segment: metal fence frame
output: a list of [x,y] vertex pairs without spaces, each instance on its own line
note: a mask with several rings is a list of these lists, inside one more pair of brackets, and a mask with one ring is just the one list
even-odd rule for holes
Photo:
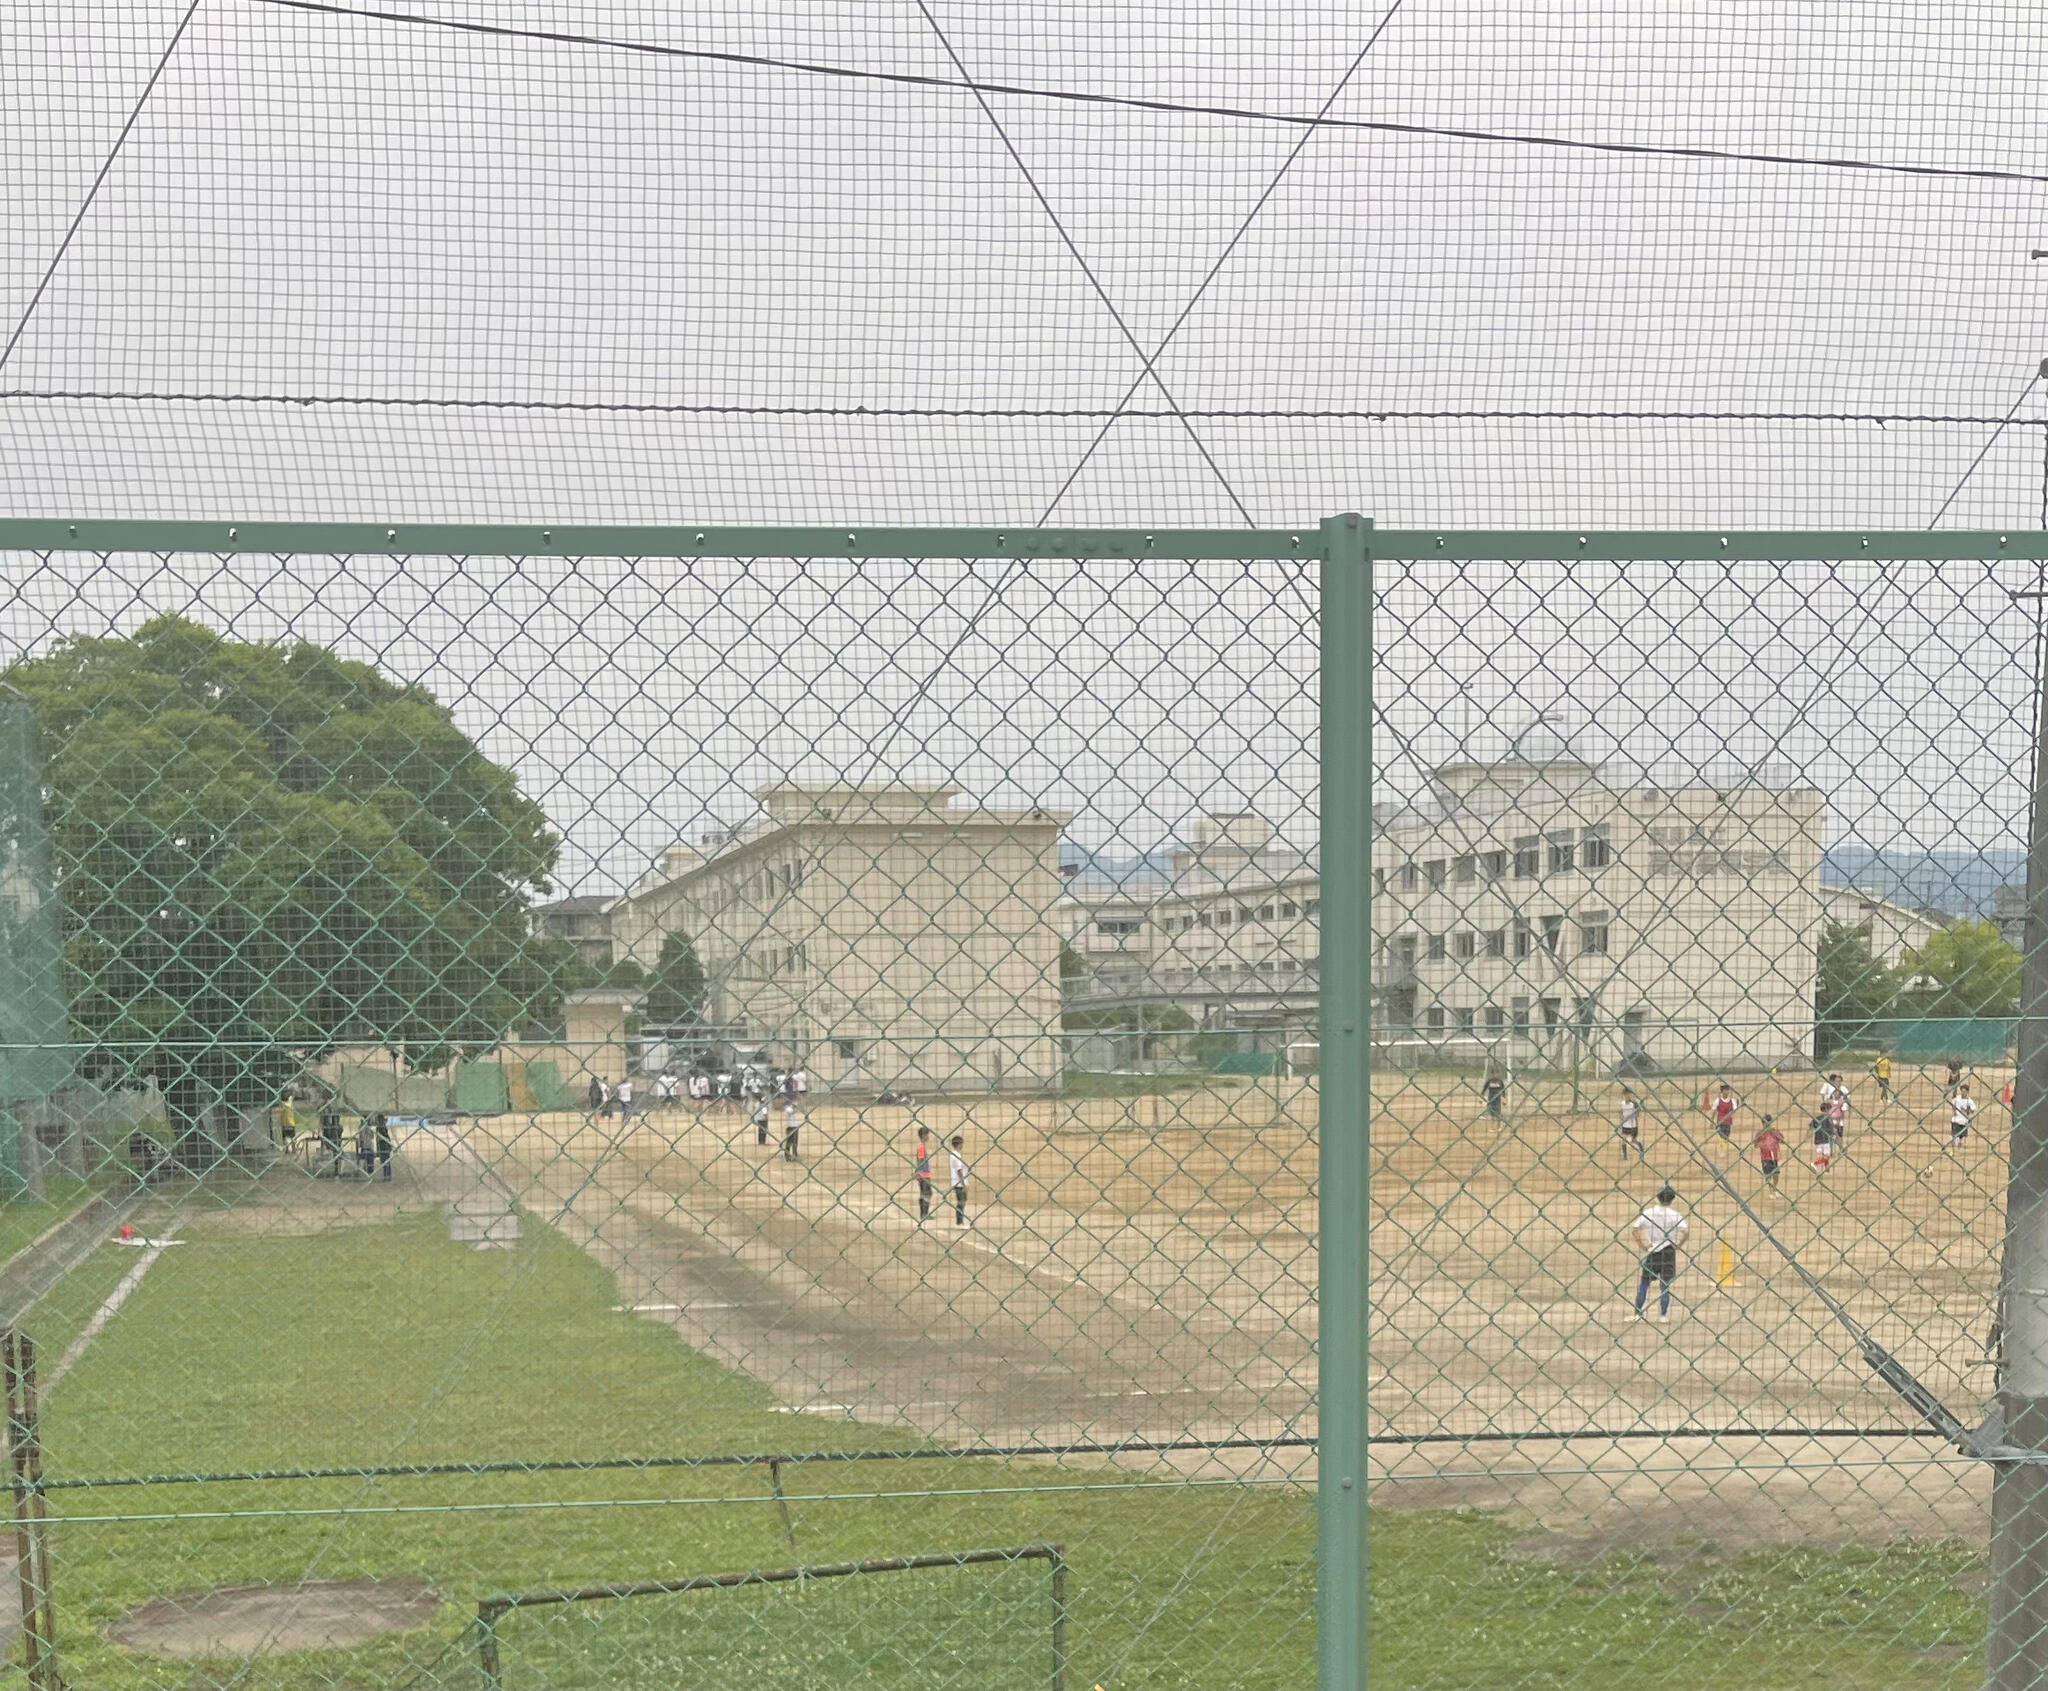
[[[0,519],[0,551],[68,552],[677,558],[749,557],[940,560],[1106,559],[1313,563],[1321,567],[1322,920],[1317,1439],[1317,1654],[1320,1691],[1354,1691],[1367,1683],[1366,1386],[1370,1080],[1370,893],[1373,564],[1377,560],[1753,562],[2048,559],[2048,533],[2037,531],[1381,530],[1355,514],[1293,529],[1065,529],[514,525]],[[2048,1294],[2048,1290],[2024,1306],[2006,1297],[2007,1342],[2025,1365],[2010,1379],[1993,1471],[1992,1683],[2035,1683],[2048,1635],[2031,1631],[2031,1602],[2048,1582]],[[2019,1073],[2033,1083],[2015,1120],[2010,1213],[2040,1215],[2048,1201],[2048,859],[2048,752],[2036,782]],[[2048,1262],[2048,1246],[2008,1228],[2007,1284],[2034,1292],[2028,1276],[2012,1280],[2016,1255]]]

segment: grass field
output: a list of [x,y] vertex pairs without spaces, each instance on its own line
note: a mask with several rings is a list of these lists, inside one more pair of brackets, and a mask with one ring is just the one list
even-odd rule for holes
[[[58,1616],[71,1681],[113,1687],[203,1683],[387,1686],[424,1670],[434,1683],[472,1683],[475,1667],[459,1632],[477,1597],[499,1589],[1058,1539],[1072,1558],[1075,1683],[1296,1688],[1312,1678],[1312,1504],[1298,1486],[1188,1488],[1126,1481],[1097,1468],[972,1462],[798,1466],[787,1471],[795,1554],[760,1475],[723,1469],[57,1491]],[[48,1459],[53,1478],[320,1463],[891,1446],[903,1440],[847,1421],[780,1415],[765,1391],[694,1356],[661,1325],[617,1312],[611,1278],[555,1234],[531,1229],[515,1251],[473,1253],[450,1243],[438,1218],[422,1214],[293,1237],[256,1238],[198,1215],[49,1402]],[[1817,1648],[1843,1684],[1963,1685],[1981,1614],[1957,1586],[1980,1562],[1964,1547],[1903,1544],[1871,1552],[1722,1554],[1707,1546],[1565,1566],[1517,1555],[1518,1525],[1471,1512],[1384,1515],[1377,1524],[1379,1676],[1387,1685],[1504,1687],[1637,1672],[1644,1656],[1686,1661],[1690,1683],[1745,1688],[1808,1685]],[[1046,1656],[1042,1574],[1019,1568],[786,1592],[665,1599],[519,1614],[502,1623],[508,1685],[808,1685],[827,1663],[833,1684],[866,1687],[1039,1684]],[[100,1630],[144,1598],[226,1584],[405,1575],[432,1581],[447,1603],[433,1628],[369,1645],[195,1669],[104,1643]],[[505,1505],[443,1514],[433,1504]]]
[[[935,1439],[1312,1430],[1314,1092],[1253,1085],[1152,1097],[929,1106],[926,1130],[974,1136],[976,1228],[918,1228],[907,1204],[906,1113],[818,1107],[802,1160],[786,1164],[733,1118],[604,1126],[577,1117],[507,1120],[408,1144],[394,1184],[309,1180],[295,1168],[162,1201],[148,1230],[179,1237],[47,1399],[46,1459],[52,1479],[322,1466],[900,1450]],[[1180,1466],[1084,1458],[788,1464],[785,1517],[759,1467],[89,1487],[54,1492],[58,1622],[70,1682],[114,1686],[475,1684],[464,1624],[479,1597],[504,1589],[1059,1540],[1073,1565],[1072,1683],[1283,1691],[1313,1679],[1313,1464],[1284,1452]],[[1718,1166],[1758,1211],[1946,1392],[1980,1388],[1963,1348],[1995,1235],[2002,1122],[1955,1158],[1914,1108],[1851,1124],[1850,1160],[1823,1179],[1795,1166],[1775,1194],[1675,1101],[1654,1098],[1648,1167],[1618,1168],[1606,1115],[1614,1092],[1522,1094],[1499,1134],[1455,1076],[1390,1077],[1375,1114],[1375,1411],[1381,1428],[1659,1425],[1793,1413],[1905,1420],[1862,1379],[1707,1172]],[[1660,1443],[1390,1452],[1375,1483],[1376,1679],[1403,1687],[1680,1683],[1756,1691],[1818,1685],[1959,1687],[1976,1679],[1983,1558],[1977,1474],[1915,1446],[1864,1450]],[[1019,1566],[531,1611],[501,1623],[507,1685],[984,1687],[1043,1684],[1049,1659],[1043,1570]],[[149,1597],[306,1578],[429,1581],[444,1601],[431,1627],[352,1648],[185,1664],[108,1643],[103,1629]],[[1681,1284],[1688,1319],[1667,1332],[1625,1320],[1634,1257],[1622,1235],[1649,1182],[1676,1180],[1707,1239],[1730,1239],[1741,1284],[1722,1293],[1696,1267]],[[48,1298],[33,1322],[47,1359],[75,1336],[135,1255],[107,1246]],[[521,1207],[517,1246],[481,1252],[451,1240],[448,1214],[491,1194]]]

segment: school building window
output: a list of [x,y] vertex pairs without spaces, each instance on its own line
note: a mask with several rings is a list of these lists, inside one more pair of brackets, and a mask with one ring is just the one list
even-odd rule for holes
[[1431,891],[1441,890],[1445,884],[1446,864],[1444,860],[1430,860],[1424,864],[1425,877]]
[[1394,960],[1397,966],[1411,969],[1416,965],[1418,948],[1417,940],[1414,935],[1404,935],[1396,938],[1393,949]]
[[1432,962],[1440,962],[1446,960],[1446,936],[1440,932],[1428,934],[1427,959]]
[[1475,1008],[1463,1007],[1456,1011],[1457,1024],[1459,1031],[1468,1033],[1474,1031],[1476,1023],[1476,1012]]
[[1496,1032],[1504,1029],[1506,1020],[1504,1011],[1497,1005],[1489,1005],[1485,1007],[1484,1016],[1485,1025],[1488,1030]]
[[1513,926],[1513,956],[1517,959],[1528,959],[1532,952],[1532,931],[1526,919],[1517,919]]
[[1452,957],[1460,962],[1472,960],[1476,954],[1476,934],[1470,930],[1458,930],[1452,937]]
[[1505,929],[1495,929],[1487,932],[1485,936],[1485,955],[1490,958],[1504,958],[1507,954],[1507,934]]
[[1481,876],[1487,882],[1494,882],[1503,878],[1507,868],[1507,855],[1505,851],[1495,850],[1482,853],[1479,858]]
[[859,1059],[859,1043],[856,1039],[841,1038],[834,1041],[838,1057],[843,1061],[851,1062]]
[[1420,884],[1419,867],[1412,861],[1403,864],[1400,869],[1400,890],[1410,892],[1417,890]]
[[1526,998],[1517,998],[1512,1001],[1512,1026],[1516,1032],[1526,1034],[1530,1026],[1530,1000]]
[[1460,855],[1453,860],[1453,880],[1456,885],[1471,885],[1477,879],[1475,855],[1469,853]]
[[1320,898],[1307,900],[1302,908],[1304,916],[1314,917],[1319,915],[1320,905]]
[[1553,874],[1572,872],[1576,865],[1577,842],[1569,836],[1550,836],[1548,843],[1548,871]]
[[1560,915],[1548,915],[1541,918],[1542,942],[1545,951],[1555,958],[1559,953],[1564,918]]
[[1440,1007],[1432,1007],[1425,1012],[1425,1026],[1429,1031],[1439,1033],[1445,1030],[1445,1010]]
[[1286,902],[1280,905],[1280,913],[1283,918],[1291,918],[1296,916],[1298,912],[1296,903]]
[[1514,843],[1514,874],[1517,879],[1535,879],[1540,875],[1541,853],[1541,842],[1535,835],[1517,839]]
[[1589,871],[1605,868],[1611,863],[1611,854],[1608,824],[1600,824],[1585,828],[1582,832],[1579,849],[1581,866]]
[[1583,954],[1604,955],[1610,951],[1609,913],[1602,911],[1580,912],[1579,922],[1580,926],[1581,950]]

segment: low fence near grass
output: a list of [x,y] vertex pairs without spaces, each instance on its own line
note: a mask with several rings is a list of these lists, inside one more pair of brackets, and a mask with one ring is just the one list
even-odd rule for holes
[[502,1691],[503,1677],[498,1628],[503,1617],[518,1609],[787,1584],[912,1571],[1042,1561],[1050,1565],[1051,1651],[1050,1691],[1066,1691],[1067,1565],[1062,1544],[1038,1544],[1024,1546],[922,1554],[841,1563],[698,1575],[675,1579],[547,1589],[488,1597],[479,1602],[475,1626],[479,1665],[487,1691]]

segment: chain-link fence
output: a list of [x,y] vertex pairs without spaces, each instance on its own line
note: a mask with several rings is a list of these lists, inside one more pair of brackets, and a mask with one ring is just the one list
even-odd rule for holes
[[2031,1212],[2040,1018],[2021,1014],[2038,652],[2039,535],[1432,534],[1335,521],[1298,531],[439,530],[14,523],[4,527],[6,678],[38,730],[14,751],[9,955],[64,945],[62,988],[11,992],[6,1306],[22,1662],[34,1684],[180,1685],[1296,1686],[1407,1685],[1933,1686],[2035,1682],[2042,1312]]
[[[54,1665],[37,1631],[27,1657],[37,1682],[870,1685],[1300,1684],[1314,1675],[1316,1004],[1317,645],[1323,534],[529,533],[508,537],[209,529],[74,540],[68,526],[9,554],[7,678],[29,705],[65,924],[71,1068],[18,1107],[71,1137],[27,1144],[16,1264],[55,1263],[11,1314],[33,1342],[45,1527]],[[1199,958],[1228,991],[1104,993],[1108,965],[1143,956],[1167,894],[1222,911],[1261,883],[1268,907]]]

